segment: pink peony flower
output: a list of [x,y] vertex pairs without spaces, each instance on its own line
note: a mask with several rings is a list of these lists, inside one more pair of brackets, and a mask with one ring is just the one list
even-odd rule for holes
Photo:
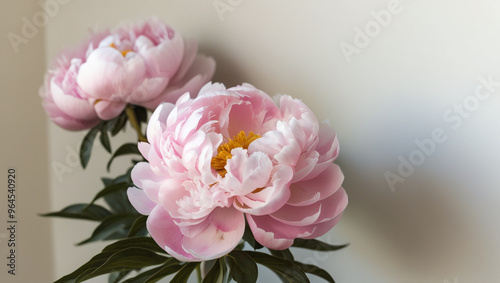
[[108,32],[98,34],[94,34],[83,44],[77,48],[64,51],[57,57],[55,67],[47,72],[44,85],[40,88],[40,95],[43,101],[43,105],[50,118],[58,125],[69,130],[81,130],[91,128],[99,123],[99,118],[92,104],[86,97],[82,90],[76,81],[82,62],[85,62],[87,54],[93,50],[93,47],[109,34]]
[[197,43],[193,41],[184,41],[181,35],[156,18],[136,24],[130,25],[123,25],[101,40],[96,49],[91,52],[80,68],[77,78],[77,82],[93,103],[98,116],[105,120],[110,119],[120,114],[128,103],[143,106],[150,109],[154,109],[162,102],[175,102],[184,92],[197,93],[203,85],[211,79],[215,69],[215,61],[211,58],[197,54]]
[[343,175],[338,166],[332,163],[338,155],[338,143],[335,133],[327,126],[319,123],[310,109],[299,100],[286,95],[276,96],[274,102],[268,95],[248,84],[227,89],[223,85],[209,83],[202,88],[197,98],[192,99],[186,94],[180,97],[176,104],[164,103],[155,110],[148,125],[147,132],[149,143],[139,143],[138,147],[148,162],[137,163],[132,172],[132,178],[137,188],[129,188],[128,195],[133,206],[141,213],[149,216],[147,222],[148,230],[157,243],[173,256],[182,261],[202,261],[220,257],[234,249],[242,238],[245,228],[245,217],[258,243],[272,249],[285,249],[291,246],[295,238],[315,238],[324,234],[336,224],[347,204],[347,195],[342,187]]
[[202,86],[210,80],[215,70],[215,60],[197,53],[197,43],[192,40],[183,40],[181,35],[156,18],[133,25],[124,25],[111,32],[107,31],[100,34],[92,35],[90,39],[76,49],[58,55],[56,67],[47,73],[45,83],[40,92],[45,109],[53,121],[61,127],[71,130],[81,130],[95,126],[99,121],[111,119],[119,115],[129,103],[154,109],[162,102],[175,102],[184,92],[198,93]]

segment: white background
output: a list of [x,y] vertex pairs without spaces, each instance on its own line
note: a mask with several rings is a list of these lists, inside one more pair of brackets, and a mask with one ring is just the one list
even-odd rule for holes
[[[345,187],[349,195],[350,203],[340,223],[323,239],[331,243],[351,243],[348,248],[327,255],[296,251],[299,258],[326,268],[339,283],[364,282],[380,283],[413,282],[443,283],[497,282],[500,275],[500,219],[500,87],[488,98],[469,105],[468,117],[459,124],[442,119],[457,104],[470,103],[482,77],[500,81],[500,1],[431,0],[281,1],[219,1],[233,4],[232,9],[219,16],[211,0],[169,1],[121,1],[73,0],[59,6],[59,11],[15,52],[7,35],[12,32],[22,36],[23,16],[29,20],[43,8],[35,1],[16,1],[0,0],[0,66],[1,180],[5,185],[7,168],[14,165],[18,170],[18,207],[19,227],[18,276],[9,276],[4,262],[7,255],[4,224],[0,224],[0,277],[2,282],[50,282],[74,270],[102,248],[102,243],[76,248],[73,244],[87,237],[95,225],[91,223],[41,218],[37,214],[79,202],[88,202],[101,187],[99,177],[106,174],[104,165],[109,155],[97,145],[87,171],[76,166],[71,152],[76,151],[85,133],[65,131],[55,126],[46,118],[37,95],[46,68],[63,47],[78,45],[92,30],[111,28],[123,21],[137,21],[156,15],[187,37],[197,38],[202,52],[216,58],[217,69],[214,79],[229,86],[248,82],[270,94],[285,93],[300,98],[315,111],[320,120],[328,119],[340,138],[341,154],[338,161],[346,176]],[[414,142],[431,138],[434,129],[441,129],[446,137],[402,183],[397,183],[392,190],[383,174],[388,171],[397,174],[400,158],[407,159],[420,148]],[[374,14],[389,10],[392,1],[398,8],[386,25],[376,29]],[[6,193],[3,188],[0,192],[0,220],[6,219]],[[362,30],[372,27],[370,39],[361,48],[358,29]],[[71,167],[71,171],[58,176],[52,167],[58,163]],[[358,49],[356,54],[345,56],[340,47],[348,44]],[[258,282],[273,282],[278,280],[266,272]],[[117,175],[127,164],[116,164],[109,176]],[[134,138],[130,130],[114,147]],[[103,277],[92,282],[107,282]],[[323,282],[315,277],[311,282]]]

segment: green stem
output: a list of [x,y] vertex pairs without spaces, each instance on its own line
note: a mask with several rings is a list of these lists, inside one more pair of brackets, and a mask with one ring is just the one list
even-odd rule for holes
[[133,107],[134,106],[128,105],[125,110],[131,125],[135,130],[138,136],[138,140],[142,142],[147,142],[147,141],[146,137],[142,134],[141,130],[141,126],[139,122],[138,123]]
[[202,281],[201,266],[201,264],[204,262],[202,262],[196,266],[196,270],[197,278],[198,283],[201,283]]

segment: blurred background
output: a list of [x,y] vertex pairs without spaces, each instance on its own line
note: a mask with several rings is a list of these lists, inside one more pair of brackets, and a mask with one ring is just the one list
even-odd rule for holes
[[[51,123],[43,111],[38,93],[46,69],[62,48],[77,45],[93,30],[112,28],[121,22],[140,20],[155,16],[167,22],[185,37],[197,38],[201,52],[216,58],[217,67],[214,79],[230,87],[247,81],[270,94],[284,93],[300,98],[323,120],[328,120],[338,133],[342,153],[337,161],[346,176],[344,185],[351,200],[340,223],[322,239],[332,244],[351,243],[347,249],[327,254],[295,250],[298,259],[326,268],[338,282],[407,283],[422,282],[435,283],[498,282],[500,260],[500,148],[500,2],[493,0],[420,0],[301,1],[297,0],[194,0],[122,1],[72,0],[26,1],[0,0],[0,120],[2,132],[0,155],[2,184],[6,184],[8,168],[15,167],[18,173],[18,263],[16,276],[7,274],[7,230],[0,225],[0,282],[50,282],[74,270],[103,248],[101,243],[76,248],[74,244],[88,237],[95,225],[87,222],[40,218],[39,213],[60,209],[70,204],[89,201],[101,187],[99,177],[103,176],[109,155],[97,143],[87,170],[80,169],[76,154],[85,132],[67,132]],[[0,194],[0,219],[7,221],[7,192],[3,185]],[[263,270],[259,282],[276,282],[278,278]],[[44,18],[44,2],[53,2],[57,8]],[[116,163],[108,176],[114,176],[129,165]],[[131,130],[113,147],[135,138]],[[107,282],[104,277],[89,282]],[[27,31],[28,21],[36,28]],[[317,278],[311,278],[311,282],[324,282]]]

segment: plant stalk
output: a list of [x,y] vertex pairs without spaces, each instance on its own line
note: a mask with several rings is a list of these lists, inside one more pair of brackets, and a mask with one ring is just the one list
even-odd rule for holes
[[142,134],[141,130],[141,126],[137,119],[133,107],[134,106],[128,105],[125,110],[131,125],[133,127],[137,134],[138,138],[139,141],[143,142],[147,142],[147,141],[146,137]]
[[196,267],[196,271],[197,279],[198,283],[202,283],[201,265],[203,262],[199,264]]

